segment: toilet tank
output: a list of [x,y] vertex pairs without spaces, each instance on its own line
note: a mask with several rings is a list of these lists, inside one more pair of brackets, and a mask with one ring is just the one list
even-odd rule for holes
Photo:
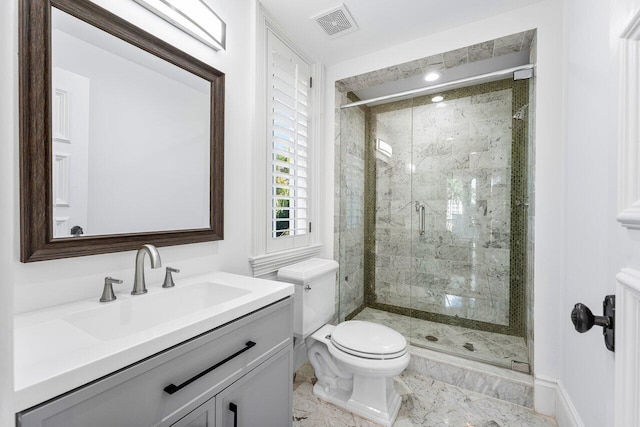
[[294,309],[294,333],[300,337],[305,338],[325,324],[332,320],[335,313],[335,304],[336,272],[339,264],[333,260],[315,258],[284,267],[278,271],[278,280],[295,284]]

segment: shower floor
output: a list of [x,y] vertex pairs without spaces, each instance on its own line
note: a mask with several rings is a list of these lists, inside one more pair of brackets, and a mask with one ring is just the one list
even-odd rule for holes
[[[529,363],[528,351],[524,338],[488,332],[480,331],[423,320],[367,307],[356,315],[353,320],[363,320],[381,324],[388,326],[403,334],[408,341],[413,345],[435,350],[462,357],[495,365],[511,368],[512,361]],[[432,341],[434,336],[438,341]],[[427,339],[428,335],[432,340]]]

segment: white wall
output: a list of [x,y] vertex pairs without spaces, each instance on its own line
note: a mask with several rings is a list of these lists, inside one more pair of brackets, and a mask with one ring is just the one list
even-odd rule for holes
[[[181,268],[182,272],[175,279],[214,270],[249,274],[248,262],[252,205],[250,161],[253,137],[253,126],[247,126],[247,111],[254,110],[255,23],[256,5],[254,0],[233,1],[207,0],[227,24],[227,49],[217,53],[194,41],[133,2],[116,2],[101,0],[96,2],[143,28],[156,34],[211,65],[226,74],[225,135],[225,241],[160,248],[163,264]],[[18,261],[20,239],[18,193],[19,189],[17,151],[18,143],[16,123],[4,123],[18,112],[17,99],[3,98],[2,103],[11,114],[2,114],[3,132],[13,132],[15,136],[4,139],[14,144],[2,144],[2,150],[8,150],[7,156],[2,156],[2,173],[8,176],[0,182],[0,191],[9,193],[13,203],[0,204],[11,222],[2,222],[2,238],[10,240],[12,245],[9,267],[14,275],[13,281],[15,297],[15,312],[21,312],[80,299],[99,297],[104,277],[111,276],[124,279],[125,283],[116,289],[125,291],[133,284],[134,251],[120,253],[23,264]],[[12,71],[2,82],[17,80],[17,54],[14,46],[8,61],[1,63]],[[151,287],[160,283],[164,273],[161,269],[147,270],[147,280]],[[17,38],[17,27],[10,25],[2,25],[3,44],[6,36],[11,40]],[[16,19],[17,0],[3,1],[2,6],[14,14],[12,24]],[[14,92],[18,85],[12,84]]]
[[[640,268],[640,242],[632,242],[624,229],[616,221],[618,157],[617,147],[618,39],[625,25],[640,8],[640,2],[636,0],[617,0],[613,2],[603,2],[596,0],[565,0],[564,26],[566,60],[566,125],[565,171],[566,193],[566,270],[560,311],[567,317],[575,302],[581,302],[590,307],[595,314],[601,314],[603,296],[615,293],[615,274],[624,266]],[[562,366],[560,378],[581,420],[587,427],[613,425],[614,354],[605,349],[600,327],[582,335],[575,332],[570,324],[564,322],[561,334]]]
[[[561,308],[561,365],[560,378],[582,421],[587,426],[611,425],[613,417],[614,367],[614,354],[605,349],[600,327],[585,334],[578,334],[567,320],[575,302],[582,302],[591,308],[594,313],[600,315],[604,296],[615,292],[614,272],[609,268],[611,261],[611,239],[619,227],[616,222],[616,153],[615,112],[616,80],[609,47],[609,3],[596,0],[567,0],[564,5],[565,61],[565,136],[564,178],[566,190],[565,203],[565,278],[560,282]],[[612,397],[602,400],[603,395]]]
[[[327,68],[325,99],[334,100],[334,85],[336,80],[489,40],[533,28],[538,28],[538,51],[536,101],[536,158],[535,303],[535,375],[559,378],[560,338],[558,326],[568,322],[568,317],[560,314],[558,293],[562,278],[563,187],[558,184],[562,182],[562,75],[562,3],[555,0],[546,0],[533,5],[383,50],[336,64]],[[329,218],[333,215],[333,182],[326,183],[322,216]],[[333,135],[334,118],[333,107],[330,102],[325,105],[326,135]],[[325,144],[327,152],[325,170],[332,170],[333,141],[327,140]],[[329,226],[324,229],[323,241],[330,242],[333,227]],[[324,256],[331,257],[332,244],[324,246]],[[333,173],[326,173],[327,178],[332,180]]]
[[0,99],[0,141],[4,141],[0,145],[0,379],[0,425],[7,426],[14,422],[13,403],[13,260],[17,253],[14,249],[14,239],[18,237],[13,230],[14,218],[17,214],[17,195],[13,187],[17,173],[17,143],[18,137],[17,94],[18,90],[17,71],[17,1],[1,1],[0,6],[0,91],[3,95]]

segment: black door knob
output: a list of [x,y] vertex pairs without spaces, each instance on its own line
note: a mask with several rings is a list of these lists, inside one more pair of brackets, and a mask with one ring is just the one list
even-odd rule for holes
[[609,350],[614,351],[614,331],[615,309],[615,295],[608,295],[603,302],[603,306],[604,316],[594,316],[590,309],[582,303],[576,303],[571,313],[571,320],[575,328],[580,334],[588,331],[595,325],[603,327],[603,333],[605,340],[605,345]]
[[577,332],[583,333],[588,331],[595,325],[606,327],[610,326],[610,320],[608,317],[600,316],[594,316],[590,309],[582,303],[576,303],[571,313],[571,319]]

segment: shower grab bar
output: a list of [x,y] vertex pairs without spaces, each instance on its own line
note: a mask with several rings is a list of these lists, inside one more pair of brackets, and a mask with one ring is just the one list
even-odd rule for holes
[[425,234],[426,230],[425,206],[417,201],[415,202],[415,206],[416,212],[420,213],[419,214],[418,218],[419,220],[419,233],[421,236]]

